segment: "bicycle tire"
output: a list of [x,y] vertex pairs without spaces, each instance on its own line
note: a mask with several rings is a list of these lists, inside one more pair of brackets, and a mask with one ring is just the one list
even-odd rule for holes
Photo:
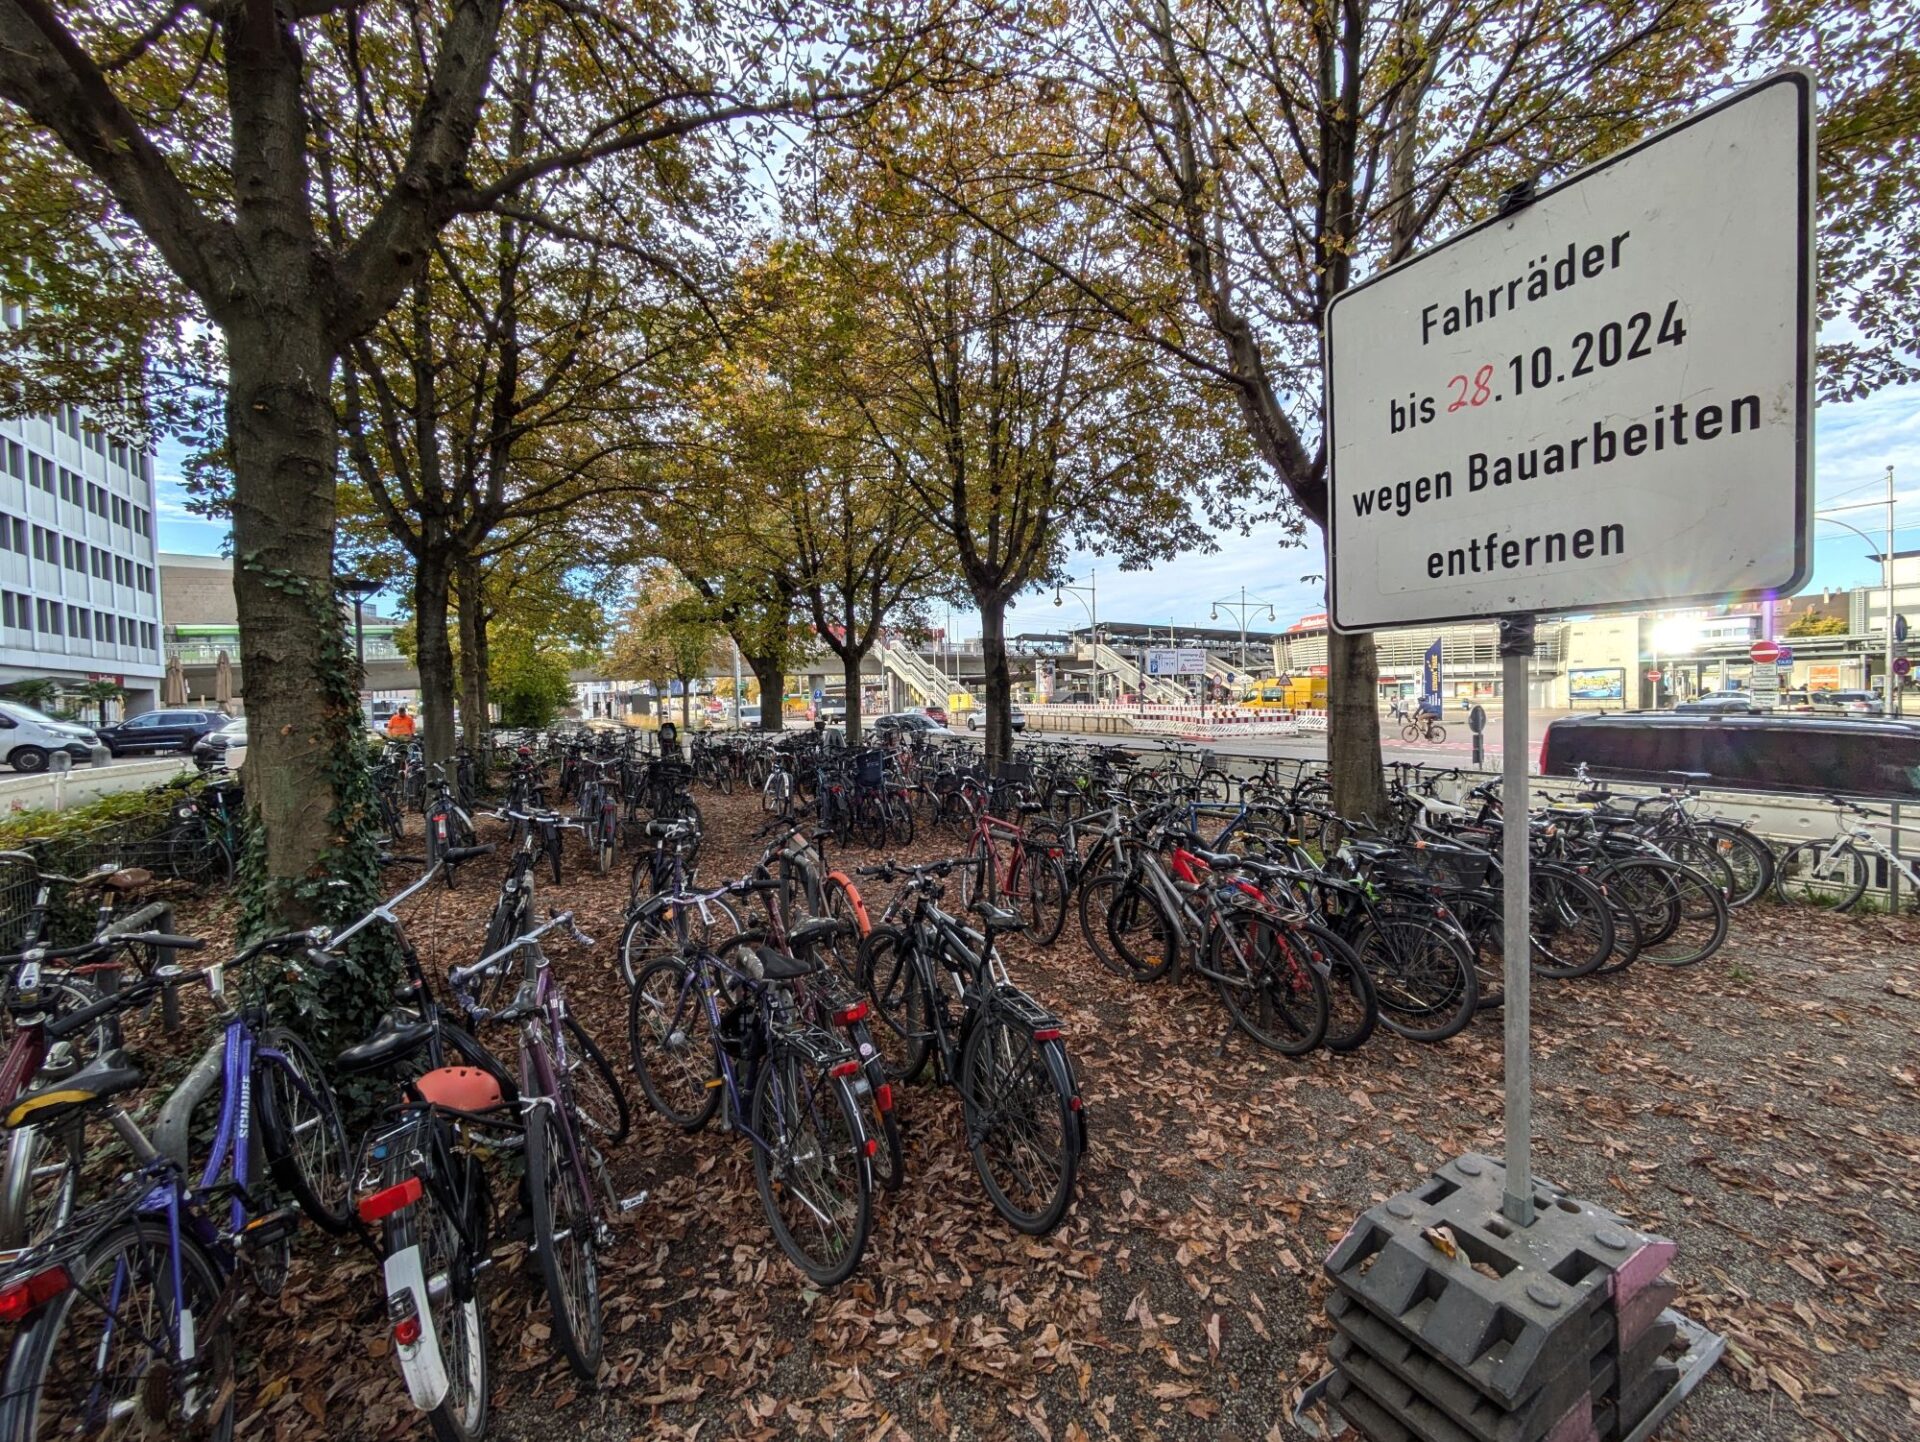
[[1609,873],[1610,883],[1622,887],[1642,921],[1643,931],[1638,960],[1666,967],[1684,967],[1705,961],[1717,952],[1727,937],[1730,911],[1724,894],[1715,884],[1689,867],[1654,857],[1636,857],[1619,862]]
[[[753,1163],[757,1189],[775,1239],[790,1261],[818,1286],[835,1286],[849,1278],[859,1263],[871,1230],[872,1178],[859,1112],[845,1079],[821,1076],[811,1083],[804,1078],[811,1069],[796,1051],[782,1051],[770,1058],[754,1091],[750,1123],[755,1133],[770,1144],[799,1154],[810,1185],[803,1191],[784,1161],[777,1179],[769,1147],[753,1146]],[[836,1221],[851,1202],[846,1236],[825,1244],[825,1255],[815,1255],[788,1221],[779,1203],[784,1196],[796,1196],[818,1226],[825,1208],[833,1208]]]
[[25,1250],[50,1238],[71,1217],[79,1195],[81,1173],[86,1154],[83,1119],[78,1115],[50,1126],[22,1125],[8,1133],[5,1162],[6,1197],[0,1208],[0,1247]]
[[892,1080],[902,1083],[915,1082],[924,1072],[930,1059],[933,1036],[930,995],[912,939],[901,927],[876,925],[860,944],[859,959],[862,986],[883,1026],[873,1034]]
[[[0,1435],[12,1442],[30,1442],[68,1430],[58,1419],[75,1415],[75,1408],[60,1404],[59,1397],[73,1395],[91,1400],[103,1370],[110,1373],[115,1340],[145,1329],[123,1325],[107,1328],[107,1313],[98,1301],[119,1283],[116,1319],[122,1322],[137,1309],[131,1285],[151,1286],[158,1313],[172,1311],[174,1249],[166,1222],[154,1217],[134,1217],[111,1228],[67,1264],[73,1285],[44,1306],[16,1337],[7,1365],[0,1407]],[[219,1314],[224,1279],[202,1245],[190,1235],[181,1235],[177,1257],[183,1282],[181,1301],[204,1326],[209,1318],[220,1319],[197,1337],[195,1374],[206,1374],[193,1391],[218,1413],[205,1420],[182,1409],[182,1389],[171,1376],[165,1417],[153,1416],[156,1388],[147,1384],[153,1373],[146,1347],[134,1360],[132,1386],[152,1428],[165,1437],[205,1436],[212,1442],[230,1442],[234,1429],[234,1345],[230,1319]],[[52,1375],[54,1367],[84,1369],[103,1361],[109,1365],[78,1377],[78,1389],[59,1388]],[[175,1360],[169,1357],[161,1370],[176,1373]],[[136,1396],[108,1400],[107,1409]]]
[[352,1209],[353,1159],[335,1096],[317,1059],[304,1041],[288,1029],[275,1026],[262,1035],[265,1047],[280,1054],[281,1061],[263,1057],[256,1063],[253,1090],[259,1102],[262,1139],[272,1174],[317,1225],[332,1234],[343,1234],[355,1226]]
[[1325,975],[1315,969],[1286,924],[1250,907],[1226,911],[1208,934],[1207,967],[1224,1007],[1237,1027],[1259,1044],[1284,1056],[1302,1056],[1321,1046],[1327,1030],[1330,1008]]
[[[1848,842],[1837,847],[1830,841],[1809,841],[1792,846],[1780,859],[1776,870],[1775,889],[1782,900],[1838,912],[1850,911],[1863,897],[1870,875],[1866,858]],[[1843,870],[1834,870],[1833,862],[1843,856],[1847,859]]]
[[1728,902],[1736,909],[1750,904],[1771,891],[1777,863],[1772,847],[1762,838],[1740,824],[1715,819],[1701,823],[1701,827],[1713,840],[1734,878],[1734,887]]
[[1329,1009],[1328,1023],[1322,1044],[1330,1051],[1343,1054],[1357,1050],[1371,1038],[1378,1025],[1380,1013],[1375,986],[1371,976],[1351,946],[1343,938],[1316,922],[1299,922],[1296,927],[1315,944],[1311,960],[1326,981]]
[[570,1102],[581,1122],[586,1138],[603,1147],[619,1146],[629,1135],[631,1117],[628,1099],[608,1059],[570,1010],[563,1016],[571,1053],[568,1067]]
[[[1028,1235],[1044,1235],[1059,1225],[1071,1203],[1081,1154],[1081,1124],[1071,1070],[1059,1039],[1041,1041],[989,1008],[970,1029],[960,1057],[958,1082],[968,1119],[969,1150],[989,1202],[1017,1230]],[[991,1143],[1005,1133],[1009,1114],[1030,1129],[1046,1123],[1050,1131],[1045,1144],[1052,1144],[1051,1126],[1058,1124],[1057,1165],[1050,1184],[1043,1175],[1021,1187],[1020,1168],[1010,1164],[1003,1178]],[[1033,1194],[1031,1205],[1015,1197],[1008,1183]]]
[[604,1340],[600,1299],[594,1197],[584,1188],[562,1139],[550,1099],[538,1100],[526,1110],[525,1158],[532,1250],[550,1303],[552,1344],[584,1386],[595,1388]]
[[1136,875],[1129,875],[1116,889],[1106,917],[1106,935],[1116,957],[1125,965],[1127,975],[1136,981],[1149,982],[1161,979],[1177,969],[1186,943],[1179,921],[1168,914],[1158,899]]
[[1592,974],[1608,960],[1614,945],[1612,913],[1607,898],[1593,882],[1573,869],[1536,862],[1530,869],[1531,908],[1529,917],[1530,963],[1536,975],[1558,979],[1570,979]]
[[694,909],[643,905],[630,916],[622,932],[618,952],[622,977],[630,991],[641,970],[656,961],[677,959],[687,949],[713,952],[744,930],[739,913],[723,898],[712,898],[707,904],[708,916]]
[[1040,946],[1051,947],[1058,938],[1064,926],[1068,908],[1069,886],[1065,869],[1060,859],[1042,845],[1029,843],[1023,862],[1026,895],[1021,900],[1029,924],[1027,936]]
[[[691,985],[688,967],[676,958],[664,958],[643,968],[630,995],[628,1028],[631,1062],[652,1110],[689,1133],[704,1128],[718,1109],[721,1087],[708,1084],[722,1077],[711,1022],[700,988]],[[677,1084],[680,1090],[669,1089],[668,1083]]]
[[1218,768],[1209,768],[1200,772],[1194,783],[1195,794],[1200,801],[1217,804],[1225,804],[1231,801],[1232,781],[1226,772]]
[[1381,1023],[1409,1041],[1438,1042],[1456,1035],[1470,1022],[1477,1008],[1478,985],[1475,959],[1466,943],[1436,919],[1416,912],[1386,911],[1371,917],[1353,945],[1373,979]]
[[479,1442],[487,1430],[490,1410],[491,1351],[480,1272],[474,1264],[488,1255],[485,1240],[490,1209],[486,1204],[485,1172],[475,1158],[460,1153],[454,1163],[464,1171],[458,1194],[472,1199],[469,1224],[481,1239],[477,1258],[459,1258],[460,1232],[431,1187],[424,1188],[418,1201],[388,1217],[383,1225],[385,1256],[392,1256],[418,1244],[441,1361],[449,1380],[448,1394],[426,1415],[437,1442]]

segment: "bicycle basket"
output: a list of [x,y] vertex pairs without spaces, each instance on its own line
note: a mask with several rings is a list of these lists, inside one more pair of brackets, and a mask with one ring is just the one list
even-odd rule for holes
[[1422,843],[1407,858],[1413,868],[1425,874],[1430,883],[1438,890],[1476,890],[1486,884],[1493,858],[1489,853],[1469,847],[1460,847]]
[[880,751],[862,751],[857,756],[855,780],[857,784],[864,788],[878,788],[883,784],[885,775],[885,753]]

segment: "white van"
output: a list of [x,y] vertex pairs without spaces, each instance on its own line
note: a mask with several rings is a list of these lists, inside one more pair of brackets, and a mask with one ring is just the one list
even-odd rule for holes
[[0,699],[0,759],[17,772],[36,773],[45,771],[53,754],[63,751],[75,761],[105,764],[110,754],[91,727],[56,720],[19,701]]

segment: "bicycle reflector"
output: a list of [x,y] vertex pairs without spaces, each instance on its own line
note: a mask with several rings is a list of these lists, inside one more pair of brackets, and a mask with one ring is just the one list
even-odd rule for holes
[[861,1069],[861,1064],[855,1060],[847,1060],[830,1067],[830,1075],[836,1078],[847,1078],[858,1074]]
[[362,1223],[371,1224],[389,1217],[420,1200],[423,1194],[423,1187],[419,1178],[414,1175],[395,1185],[371,1194],[357,1204],[357,1213]]
[[865,1019],[870,1013],[869,1003],[863,999],[834,1011],[832,1020],[836,1026],[845,1026]]
[[73,1282],[65,1267],[57,1264],[0,1288],[0,1321],[12,1323],[21,1320],[35,1309],[70,1289]]
[[1062,1030],[1056,1027],[1037,1029],[1033,1034],[1033,1040],[1039,1042],[1059,1040],[1062,1036]]

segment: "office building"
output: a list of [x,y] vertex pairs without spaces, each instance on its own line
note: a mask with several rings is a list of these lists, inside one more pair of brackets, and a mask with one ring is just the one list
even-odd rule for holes
[[[160,603],[155,552],[154,454],[109,433],[79,407],[64,404],[55,415],[0,419],[0,686],[44,677],[69,688],[104,679],[124,688],[126,715],[157,706],[164,671]],[[18,308],[0,305],[0,324],[18,324]]]

